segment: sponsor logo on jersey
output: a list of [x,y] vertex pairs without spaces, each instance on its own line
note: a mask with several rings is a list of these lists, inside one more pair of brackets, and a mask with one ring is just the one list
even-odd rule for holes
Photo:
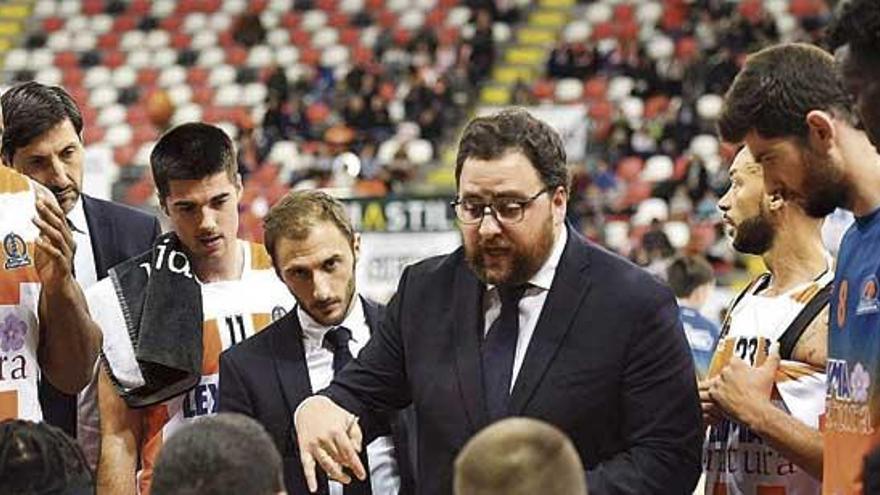
[[861,315],[880,312],[880,300],[878,300],[878,278],[874,275],[872,275],[864,280],[860,289],[860,297],[858,305],[856,309],[856,314]]
[[3,242],[3,248],[6,256],[5,269],[9,270],[18,268],[29,265],[31,261],[27,251],[27,245],[21,236],[13,232],[6,235]]

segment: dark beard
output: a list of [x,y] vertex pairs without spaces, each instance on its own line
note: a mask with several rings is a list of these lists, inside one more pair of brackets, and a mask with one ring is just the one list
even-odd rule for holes
[[733,247],[739,252],[756,255],[762,255],[768,251],[772,247],[775,237],[775,230],[762,208],[762,211],[757,215],[743,221],[737,226],[733,242]]
[[830,159],[818,156],[809,149],[802,153],[808,169],[804,184],[804,195],[798,201],[807,215],[816,218],[823,218],[833,212],[838,207],[850,207],[852,197],[851,186],[841,171],[832,164]]
[[539,236],[524,249],[520,249],[516,246],[510,246],[513,250],[513,258],[510,271],[504,278],[490,277],[483,262],[483,246],[478,244],[472,251],[465,246],[465,254],[468,265],[481,281],[488,284],[499,285],[519,285],[524,284],[532,278],[546,261],[553,247],[554,240],[552,218],[546,222]]

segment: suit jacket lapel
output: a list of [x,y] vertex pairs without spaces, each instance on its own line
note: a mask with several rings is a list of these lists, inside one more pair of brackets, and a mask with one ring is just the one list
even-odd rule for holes
[[90,236],[96,271],[98,279],[104,278],[107,274],[107,270],[112,267],[108,266],[109,253],[105,252],[108,247],[112,245],[113,240],[109,238],[110,236],[110,220],[105,218],[103,211],[93,199],[82,193],[81,199]]
[[450,322],[453,328],[455,345],[455,361],[458,380],[466,413],[475,431],[487,422],[484,393],[482,385],[481,358],[480,359],[479,341],[482,330],[483,314],[482,301],[483,287],[481,283],[462,260],[459,264],[454,283],[454,296]]
[[313,394],[311,387],[302,336],[302,331],[295,307],[279,321],[281,327],[273,335],[273,351],[275,368],[282,392],[283,398],[291,414],[302,400]]
[[566,335],[589,287],[590,282],[585,270],[589,264],[589,253],[584,240],[569,228],[567,243],[555,273],[553,282],[544,304],[512,391],[509,410],[512,415],[520,414],[542,379],[545,372]]

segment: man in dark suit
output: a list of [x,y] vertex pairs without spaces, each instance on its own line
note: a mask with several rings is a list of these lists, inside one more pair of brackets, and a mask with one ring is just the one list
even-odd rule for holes
[[355,418],[371,410],[392,410],[414,404],[418,434],[418,494],[450,494],[454,457],[468,439],[488,423],[507,416],[531,416],[555,425],[570,437],[584,463],[587,485],[594,494],[691,494],[699,474],[702,427],[693,365],[671,291],[646,272],[588,242],[565,225],[568,182],[564,150],[558,133],[523,110],[515,109],[473,120],[463,132],[457,158],[458,199],[454,202],[465,246],[448,255],[426,260],[406,268],[379,331],[357,358],[319,395],[302,402],[294,416],[305,473],[312,480],[316,462],[336,480],[365,474],[357,458],[359,428]]
[[[362,349],[381,319],[382,308],[356,294],[354,278],[359,239],[353,230],[343,204],[324,193],[312,190],[288,194],[264,218],[265,244],[277,273],[298,301],[295,308],[259,333],[222,353],[220,359],[219,411],[242,413],[255,418],[267,428],[283,457],[285,482],[288,493],[305,493],[307,488],[295,442],[292,414],[301,401],[327,385],[336,373]],[[367,494],[382,495],[412,492],[401,484],[400,467],[396,459],[390,423],[387,416],[368,414],[361,419],[364,430],[366,450],[360,458],[368,464],[371,475],[368,481],[352,483],[343,490],[341,485],[321,480],[320,487],[323,494]]]
[[[82,140],[83,117],[75,102],[63,88],[45,85],[35,82],[28,82],[16,86],[7,91],[1,99],[5,129],[0,147],[3,162],[45,186],[54,194],[66,217],[77,247],[73,262],[74,276],[83,289],[106,276],[109,268],[150,248],[154,240],[161,232],[160,224],[155,217],[130,207],[105,201],[82,194],[84,148]],[[40,399],[46,421],[63,429],[72,436],[77,436],[77,402],[75,396],[63,394],[45,380],[40,383]],[[92,461],[96,459],[88,444],[84,446]]]

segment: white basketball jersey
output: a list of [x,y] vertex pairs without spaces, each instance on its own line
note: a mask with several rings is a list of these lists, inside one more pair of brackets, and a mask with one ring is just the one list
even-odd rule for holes
[[6,167],[0,166],[0,237],[3,254],[0,264],[0,420],[12,418],[41,421],[42,415],[38,397],[39,368],[37,358],[37,349],[39,345],[38,309],[40,285],[35,266],[34,243],[40,232],[32,222],[36,215],[34,187],[27,178]]
[[[710,428],[704,443],[703,465],[706,475],[705,494],[710,495],[818,495],[821,491],[821,483],[766,444],[762,438],[745,426],[725,419],[714,427]],[[762,364],[771,344],[779,340],[787,329],[813,297],[833,280],[833,272],[829,270],[817,280],[794,288],[779,296],[769,297],[756,294],[754,285],[731,310],[725,335],[719,343],[711,369],[715,372],[723,368],[732,357],[736,356],[755,366]],[[825,369],[800,362],[783,359],[777,372],[773,393],[774,404],[810,427],[818,429],[819,416],[824,412],[825,392]]]

